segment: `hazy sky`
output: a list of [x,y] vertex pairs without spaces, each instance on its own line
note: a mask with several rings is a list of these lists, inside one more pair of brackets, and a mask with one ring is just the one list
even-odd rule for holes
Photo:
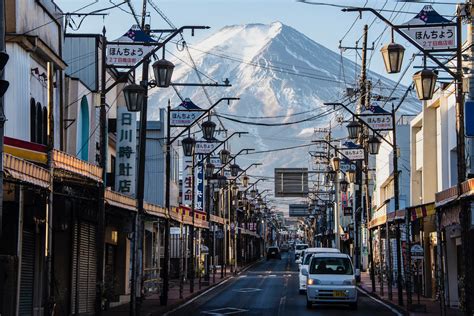
[[[371,25],[369,32],[369,43],[376,41],[376,48],[370,61],[370,69],[378,72],[385,73],[379,51],[381,46],[389,41],[390,32],[385,28],[385,24],[375,19],[373,15],[369,13],[364,14],[362,19],[357,19],[357,13],[343,13],[339,7],[306,4],[292,0],[165,0],[163,1],[154,1],[159,7],[176,26],[189,25],[205,25],[210,26],[211,30],[196,31],[196,35],[193,39],[188,32],[185,38],[191,44],[227,25],[253,23],[270,23],[274,21],[279,21],[294,28],[330,49],[339,52],[338,46],[341,38],[343,46],[353,46],[360,38],[364,24]],[[435,3],[435,9],[441,13],[449,15],[454,12],[456,6],[445,3],[456,3],[451,0],[435,1],[426,1],[422,3],[407,3],[388,0],[367,1],[363,0],[321,0],[321,3],[349,6],[366,6],[386,10],[381,13],[396,23],[402,23],[407,21],[427,3]],[[107,36],[112,40],[124,34],[134,22],[133,18],[127,5],[121,5],[124,11],[117,9],[111,10],[109,15],[104,18],[100,17],[89,17],[84,20],[78,32],[91,33],[100,33],[104,24],[107,30]],[[88,12],[120,3],[120,0],[107,1],[103,0],[56,0],[57,4],[66,12],[72,12],[90,3],[98,2],[79,12]],[[147,20],[153,28],[168,28],[167,24],[155,12],[152,7],[148,5],[150,16]],[[141,14],[142,0],[131,0],[137,13]],[[354,50],[344,52],[344,56],[352,60],[361,59],[355,55]],[[410,77],[413,72],[409,71],[403,79],[405,84],[411,81]],[[409,47],[402,39],[397,38],[396,41]],[[390,79],[398,80],[400,75],[392,75]],[[410,48],[407,52],[407,60],[413,52]],[[75,24],[79,24],[80,18],[74,17]],[[403,11],[395,14],[394,9]]]

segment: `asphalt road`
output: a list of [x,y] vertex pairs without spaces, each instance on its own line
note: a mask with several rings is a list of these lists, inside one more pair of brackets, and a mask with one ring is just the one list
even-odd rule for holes
[[248,270],[237,276],[201,295],[189,303],[184,305],[180,308],[170,312],[168,315],[267,315],[275,316],[280,315],[370,315],[374,313],[378,316],[391,315],[398,315],[394,311],[373,299],[359,292],[359,305],[357,311],[350,310],[347,306],[314,306],[310,309],[306,309],[306,300],[305,295],[300,295],[298,289],[298,269],[294,262],[292,252],[283,255],[281,260],[275,259],[259,262]]

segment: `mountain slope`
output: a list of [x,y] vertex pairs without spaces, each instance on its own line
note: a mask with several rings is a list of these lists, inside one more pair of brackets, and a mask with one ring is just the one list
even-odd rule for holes
[[[211,78],[220,81],[229,78],[232,88],[206,88],[212,103],[222,97],[241,97],[240,101],[232,103],[229,107],[223,103],[216,108],[217,113],[232,119],[220,118],[228,130],[245,131],[250,132],[240,140],[232,142],[232,151],[236,152],[241,148],[255,148],[257,152],[286,147],[294,147],[310,143],[313,128],[333,126],[337,129],[335,117],[341,115],[348,117],[347,113],[334,111],[322,103],[333,102],[344,99],[345,87],[350,87],[358,76],[359,68],[351,61],[317,43],[296,30],[279,22],[275,22],[269,25],[259,24],[237,25],[225,27],[196,45],[190,45],[190,51],[198,69]],[[309,146],[290,150],[248,155],[236,160],[243,168],[256,160],[264,163],[264,167],[249,173],[272,176],[274,167],[310,167]],[[200,82],[185,51],[177,52],[173,61],[176,65],[173,82]],[[151,91],[150,108],[151,118],[158,116],[158,107],[165,107],[169,98],[173,107],[179,104],[180,100],[173,89],[160,90],[156,89]],[[209,103],[201,87],[177,87],[181,96],[190,99],[203,108],[209,108]],[[374,92],[383,95],[389,95],[395,82],[374,73],[369,72],[368,77],[372,80]],[[405,102],[400,111],[404,114],[413,114],[418,112],[420,105],[414,102]],[[258,126],[240,123],[236,121],[266,123],[289,123],[302,120],[308,120],[299,124],[291,124],[283,126]],[[399,86],[393,96],[401,96],[406,88]],[[205,83],[210,81],[206,76],[201,75]]]

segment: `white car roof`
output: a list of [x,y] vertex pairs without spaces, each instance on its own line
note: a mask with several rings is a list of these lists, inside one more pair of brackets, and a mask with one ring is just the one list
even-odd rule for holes
[[319,247],[315,247],[313,248],[309,248],[305,249],[305,254],[312,253],[340,253],[340,251],[336,248]]
[[321,257],[326,258],[330,257],[343,258],[347,258],[351,259],[352,258],[348,255],[344,253],[316,253],[311,257],[316,258],[314,257],[319,258]]

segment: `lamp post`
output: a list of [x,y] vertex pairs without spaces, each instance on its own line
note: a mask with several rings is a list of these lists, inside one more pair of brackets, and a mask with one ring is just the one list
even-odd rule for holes
[[[142,269],[138,267],[138,263],[142,266],[141,259],[142,254],[143,234],[144,196],[145,166],[146,138],[147,120],[147,90],[150,83],[148,80],[148,71],[150,61],[148,57],[143,63],[142,80],[140,85],[133,84],[125,87],[123,91],[126,104],[128,110],[134,112],[140,112],[140,122],[139,147],[138,168],[136,186],[137,214],[135,217],[135,223],[133,227],[133,249],[132,258],[131,289],[130,314],[135,315],[140,313],[140,302],[137,302],[137,296],[141,297],[142,277]],[[165,68],[161,68],[163,64],[154,62],[153,66],[154,72],[157,72],[164,76],[160,81],[156,81],[156,85],[163,87],[169,86],[174,66],[168,61]],[[140,289],[140,294],[136,289]]]
[[[392,122],[392,131],[393,137],[392,141],[387,140],[386,138],[364,121],[356,114],[344,104],[340,103],[324,103],[328,105],[341,106],[347,111],[363,125],[374,134],[367,141],[368,152],[373,155],[378,154],[381,143],[381,139],[387,143],[392,149],[393,153],[392,158],[394,178],[394,198],[395,210],[399,210],[399,182],[398,159],[398,154],[396,137],[396,133],[395,110],[392,104],[391,118]],[[403,304],[402,280],[401,265],[401,236],[399,223],[396,227],[397,253],[397,278],[398,300],[398,304],[402,306]],[[371,252],[370,256],[371,264],[371,274],[373,269],[373,256]],[[374,275],[371,275],[373,289],[375,288],[375,280]],[[407,94],[407,92],[398,104],[397,109],[399,108]],[[369,232],[369,243],[372,244],[370,230]],[[368,190],[368,180],[366,175],[366,190]],[[368,208],[368,194],[367,197],[367,215],[369,215]],[[365,165],[368,166],[368,160],[366,159]],[[367,217],[367,224],[369,222],[370,217]],[[388,240],[388,233],[387,236],[387,241]]]
[[[447,64],[437,58],[433,52],[425,49],[408,35],[402,31],[403,26],[395,25],[373,8],[344,8],[343,12],[370,12],[381,20],[420,51],[428,58],[454,78],[455,82],[456,112],[456,133],[457,167],[457,180],[458,190],[462,193],[462,184],[466,178],[466,163],[464,121],[464,105],[463,86],[462,33],[462,13],[460,7],[457,10],[455,23],[441,23],[440,27],[449,26],[455,26],[456,30],[456,45],[455,49],[447,49],[443,51],[455,52],[456,60],[456,69],[454,70]],[[462,201],[460,202],[461,214],[461,234],[463,254],[461,263],[464,268],[464,277],[467,281],[465,285],[464,298],[466,305],[466,313],[470,313],[473,308],[473,302],[471,302],[472,288],[472,277],[474,272],[472,270],[471,248],[469,239],[470,211]],[[414,76],[415,83],[419,99],[425,100],[432,94],[435,78],[434,73],[428,73],[425,69]],[[407,267],[408,276],[406,276],[407,282],[406,286],[407,292],[407,304],[410,308],[411,300],[410,269]],[[403,304],[401,288],[401,283],[398,283],[399,305]],[[410,249],[407,252],[407,259],[410,260]]]
[[[171,213],[170,193],[171,163],[171,145],[187,131],[188,131],[198,122],[222,101],[240,100],[238,98],[234,98],[221,98],[201,114],[193,123],[186,127],[177,135],[171,138],[171,105],[168,101],[167,114],[166,153],[165,158],[166,159],[165,168],[165,207],[167,211],[167,215]],[[165,219],[164,250],[163,284],[163,290],[160,297],[160,301],[161,305],[167,305],[168,300],[169,282],[169,265],[170,253],[169,249],[170,239],[170,220],[168,217]]]

